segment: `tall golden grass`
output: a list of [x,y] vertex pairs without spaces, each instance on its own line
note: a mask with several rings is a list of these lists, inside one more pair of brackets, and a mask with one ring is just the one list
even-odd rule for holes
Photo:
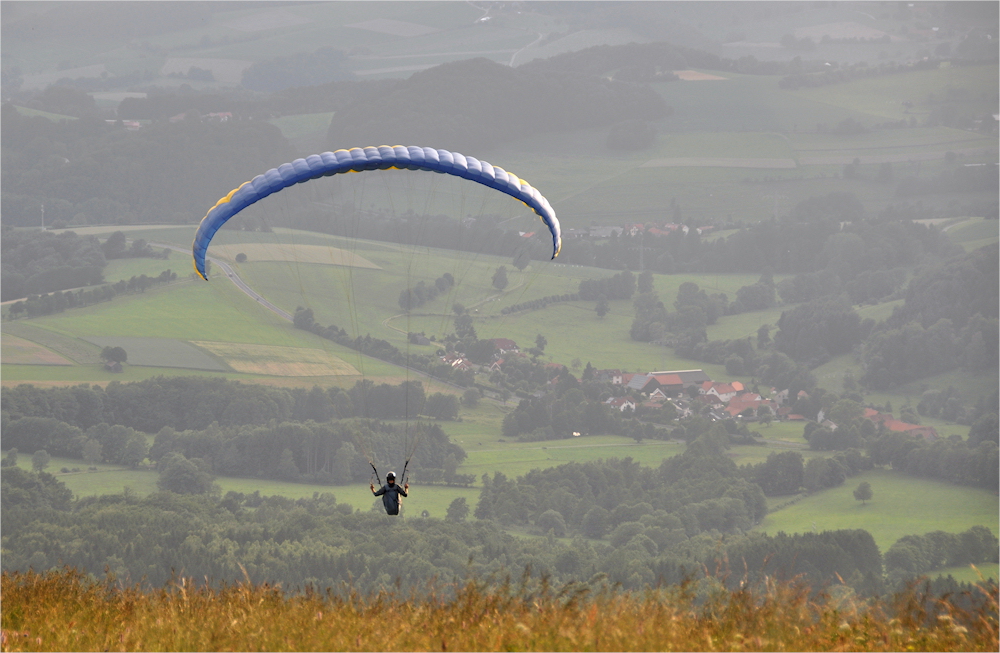
[[145,591],[110,581],[94,582],[73,569],[43,573],[2,573],[2,646],[4,651],[181,650],[302,651],[368,650],[381,651],[490,651],[513,650],[584,651],[850,651],[997,651],[998,643],[996,587],[984,592],[973,611],[963,610],[948,598],[932,599],[915,590],[900,596],[894,605],[841,600],[836,608],[829,596],[811,594],[808,587],[791,583],[765,583],[758,587],[729,591],[721,588],[696,600],[692,585],[634,593],[603,591],[591,596],[586,586],[572,585],[559,589],[502,586],[494,591],[475,581],[454,588],[430,589],[417,599],[384,593],[368,597],[309,591],[292,595],[272,586],[240,583],[212,588],[182,578],[157,591]]

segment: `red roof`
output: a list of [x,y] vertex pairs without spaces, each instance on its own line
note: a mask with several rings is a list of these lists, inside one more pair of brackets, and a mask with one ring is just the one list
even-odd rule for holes
[[652,375],[661,386],[682,386],[683,382],[678,374],[660,374],[658,375]]

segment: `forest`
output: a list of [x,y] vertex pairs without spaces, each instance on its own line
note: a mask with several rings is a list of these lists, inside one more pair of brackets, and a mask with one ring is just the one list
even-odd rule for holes
[[[881,596],[905,587],[905,580],[952,562],[997,562],[997,539],[980,526],[962,534],[929,534],[896,543],[884,557],[866,530],[849,530],[770,536],[746,531],[765,508],[760,486],[730,474],[732,463],[700,439],[685,453],[651,470],[629,460],[566,465],[511,480],[499,473],[485,479],[475,522],[450,509],[448,517],[409,517],[402,522],[388,519],[377,504],[369,510],[340,503],[331,492],[300,500],[236,493],[179,494],[167,491],[140,498],[128,493],[74,500],[59,480],[49,474],[4,467],[2,497],[5,520],[3,569],[46,568],[66,564],[99,576],[106,567],[119,578],[159,588],[176,573],[203,579],[246,578],[253,582],[280,583],[291,592],[309,585],[336,588],[349,586],[365,594],[401,585],[415,591],[433,580],[447,584],[470,576],[500,582],[505,574],[545,578],[554,583],[587,580],[616,584],[625,589],[699,581],[711,573],[727,585],[738,588],[746,570],[789,578],[800,575],[816,590],[841,580],[862,596]],[[546,537],[529,539],[514,537],[503,528],[522,525]],[[937,593],[970,589],[947,577],[934,582]]]
[[[567,464],[511,478],[500,472],[484,476],[472,523],[464,499],[456,499],[445,516],[410,518],[392,532],[411,543],[403,555],[375,544],[389,526],[376,504],[373,512],[338,503],[331,492],[301,501],[231,492],[222,497],[211,478],[222,475],[341,485],[364,480],[371,451],[400,460],[413,450],[413,478],[422,483],[468,485],[475,479],[455,472],[467,455],[432,422],[414,421],[405,430],[384,419],[416,417],[428,402],[419,381],[394,386],[359,383],[349,391],[270,388],[217,379],[163,377],[135,383],[49,388],[22,385],[2,392],[2,424],[8,455],[4,461],[5,569],[68,563],[96,573],[106,564],[120,576],[157,584],[168,580],[161,556],[169,556],[172,566],[199,577],[224,578],[243,565],[253,581],[337,586],[348,581],[367,592],[389,587],[398,578],[411,587],[433,578],[454,580],[471,571],[481,578],[504,571],[548,575],[561,582],[603,574],[626,589],[703,577],[706,570],[743,560],[754,573],[769,568],[787,578],[803,573],[816,588],[840,578],[860,594],[881,595],[899,588],[905,579],[955,562],[996,562],[997,541],[986,528],[962,534],[928,534],[899,543],[883,555],[865,530],[772,536],[750,532],[766,513],[766,497],[823,490],[874,467],[988,489],[1000,483],[996,412],[979,415],[967,441],[953,439],[928,442],[878,428],[861,416],[861,403],[819,389],[799,399],[795,409],[814,416],[822,409],[839,424],[836,432],[811,420],[804,431],[811,448],[832,453],[807,460],[795,451],[771,453],[764,462],[738,467],[725,453],[732,444],[753,444],[760,435],[731,420],[717,424],[697,415],[663,426],[610,409],[602,400],[615,391],[609,383],[576,379],[565,370],[550,395],[522,400],[503,422],[504,437],[569,438],[573,428],[592,428],[636,438],[680,438],[689,443],[682,453],[651,468],[630,459]],[[136,467],[147,457],[158,469],[161,493],[142,498],[125,494],[77,500],[38,462],[36,474],[14,467],[18,453],[42,450],[53,455]],[[506,533],[505,528],[546,537],[523,541]]]

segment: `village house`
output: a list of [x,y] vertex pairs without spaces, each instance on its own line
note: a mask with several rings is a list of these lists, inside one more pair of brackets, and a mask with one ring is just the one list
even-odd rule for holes
[[919,437],[928,442],[932,442],[940,438],[934,427],[911,424],[895,419],[891,413],[883,413],[871,408],[864,408],[863,417],[883,426],[888,431],[907,433],[915,437]]
[[705,381],[699,389],[699,394],[716,396],[725,403],[730,401],[739,393],[745,390],[743,383],[736,381],[728,383]]
[[619,410],[622,412],[629,410],[634,411],[636,406],[634,401],[628,397],[615,397],[607,399],[606,403]]
[[515,341],[507,338],[495,338],[491,340],[495,346],[497,351],[501,356],[509,353],[519,353],[519,349]]
[[473,368],[473,364],[462,356],[455,354],[446,354],[440,357],[443,362],[449,365],[454,369],[465,371],[472,370]]
[[611,383],[615,385],[623,385],[622,371],[618,369],[607,369],[605,370],[597,370],[594,375],[594,379],[600,382]]
[[695,369],[693,370],[676,370],[656,371],[649,373],[654,376],[665,375],[677,375],[680,379],[685,389],[691,386],[701,386],[704,382],[711,381],[710,377],[701,369]]

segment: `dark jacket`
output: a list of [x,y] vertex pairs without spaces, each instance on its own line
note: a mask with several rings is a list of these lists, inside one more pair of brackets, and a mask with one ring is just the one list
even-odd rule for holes
[[383,503],[388,515],[399,515],[399,494],[407,498],[407,494],[401,485],[397,484],[389,485],[387,484],[375,491],[374,496],[382,496]]

